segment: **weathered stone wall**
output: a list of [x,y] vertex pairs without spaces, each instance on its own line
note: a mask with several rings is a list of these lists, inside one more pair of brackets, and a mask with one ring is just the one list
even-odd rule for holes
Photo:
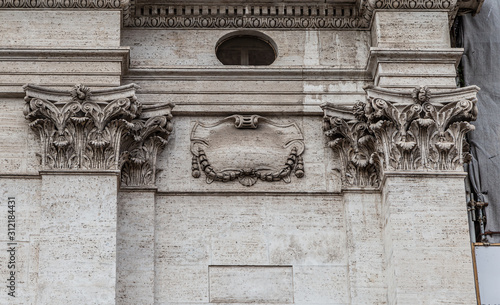
[[[257,194],[246,196],[232,195],[192,196],[167,193],[158,197],[156,205],[156,276],[155,280],[156,302],[160,304],[176,304],[189,302],[244,303],[261,299],[258,303],[285,303],[310,304],[326,303],[331,304],[343,304],[349,301],[345,221],[341,197],[324,195],[303,195],[265,196]],[[240,288],[232,289],[232,285],[245,280],[248,271],[240,266],[245,266],[268,282],[265,287],[250,289],[242,292]],[[257,277],[253,283],[260,282]],[[276,269],[279,265],[283,270]]]
[[[277,47],[278,58],[270,68],[296,66],[316,66],[351,69],[364,69],[367,62],[370,43],[370,31],[333,31],[303,30],[286,31],[274,30],[264,30],[259,32],[265,34],[273,40]],[[222,67],[215,54],[215,49],[219,40],[228,34],[235,32],[248,33],[252,31],[224,30],[183,30],[125,29],[122,34],[122,46],[131,46],[131,67],[158,67],[183,66]]]
[[[462,51],[450,48],[448,29],[451,13],[442,0],[432,9],[397,11],[375,9],[375,1],[369,1],[357,26],[314,29],[284,28],[256,30],[270,37],[276,45],[278,57],[270,67],[223,66],[214,54],[218,40],[237,29],[122,27],[120,9],[0,9],[0,34],[0,109],[0,215],[7,215],[7,197],[16,197],[16,300],[0,291],[1,304],[191,304],[226,303],[363,305],[367,304],[472,304],[474,295],[461,175],[453,170],[463,162],[461,138],[474,118],[476,88],[455,90],[455,66]],[[83,137],[114,166],[83,166],[81,160],[55,168],[39,165],[67,147]],[[421,142],[431,125],[440,131],[441,138],[430,137],[428,142],[439,148],[442,156],[455,149],[460,155],[453,160],[429,162],[417,161],[435,153]],[[154,180],[150,183],[129,183],[116,177],[123,164]],[[210,162],[227,165],[232,174],[209,175],[201,147]],[[8,252],[0,251],[0,279],[9,278]],[[268,170],[270,159],[281,171],[265,178],[257,175]],[[437,113],[458,122],[453,126],[432,116]],[[90,159],[99,157],[78,145],[80,155]],[[50,131],[49,141],[40,141],[41,131]],[[2,230],[0,241],[3,250],[9,241]],[[119,104],[115,110],[104,107],[111,103]],[[75,112],[63,107],[73,102]],[[92,123],[86,133],[79,127]],[[252,120],[242,127],[236,121]],[[160,115],[158,106],[169,106]],[[79,82],[91,88],[74,87]],[[108,137],[109,130],[120,130]]]

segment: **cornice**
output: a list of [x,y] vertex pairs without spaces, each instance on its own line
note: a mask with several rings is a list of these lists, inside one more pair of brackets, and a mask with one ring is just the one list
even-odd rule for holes
[[52,57],[57,58],[68,57],[72,58],[79,57],[86,57],[90,56],[97,57],[118,57],[127,60],[130,52],[130,47],[106,48],[44,48],[32,47],[18,48],[0,47],[0,59],[21,58],[25,58],[30,61],[40,57]]
[[315,3],[311,2],[297,3],[255,3],[248,1],[243,4],[237,2],[233,3],[224,2],[219,4],[196,3],[164,4],[155,3],[149,4],[140,3],[136,0],[130,0],[124,11],[124,25],[130,27],[163,28],[246,28],[265,29],[269,28],[296,29],[370,29],[375,10],[444,10],[448,11],[450,23],[454,20],[457,14],[478,13],[484,0],[366,0],[353,3],[344,2],[338,3]]
[[0,8],[46,8],[51,9],[55,8],[74,9],[86,9],[90,8],[95,9],[120,9],[126,6],[128,0],[0,0]]
[[382,189],[385,188],[388,179],[395,178],[411,178],[419,180],[426,178],[433,178],[448,179],[452,178],[459,179],[464,179],[467,177],[467,173],[462,171],[425,171],[427,172],[419,171],[387,171],[382,173],[381,186]]
[[221,1],[217,4],[213,1],[207,2],[202,0],[193,2],[175,1],[162,2],[129,0],[0,0],[0,8],[25,9],[121,9],[123,13],[123,25],[128,27],[163,28],[210,28],[229,29],[234,28],[277,29],[370,29],[373,15],[376,10],[446,10],[449,14],[450,22],[454,20],[457,14],[478,13],[485,0],[368,0],[333,2],[321,2],[305,1],[301,3],[284,1],[279,3],[257,1]]
[[283,66],[281,67],[267,67],[263,68],[257,67],[232,67],[222,66],[220,67],[209,67],[205,68],[195,67],[150,68],[130,68],[124,79],[141,80],[159,80],[178,79],[192,80],[207,77],[211,80],[235,80],[236,77],[239,80],[252,80],[256,79],[263,80],[302,80],[306,79],[337,80],[351,79],[362,80],[371,80],[371,75],[364,69],[349,69],[315,68]]

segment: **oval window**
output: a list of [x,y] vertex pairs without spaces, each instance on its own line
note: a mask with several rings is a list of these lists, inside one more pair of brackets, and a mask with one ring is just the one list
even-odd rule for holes
[[276,52],[270,42],[259,37],[248,35],[237,35],[224,40],[217,45],[216,54],[219,61],[225,65],[270,65],[276,60]]

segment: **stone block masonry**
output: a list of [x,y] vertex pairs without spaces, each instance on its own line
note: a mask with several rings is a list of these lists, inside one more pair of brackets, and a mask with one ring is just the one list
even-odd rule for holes
[[[465,204],[462,165],[469,159],[465,137],[477,115],[477,87],[455,88],[455,70],[463,51],[450,46],[449,27],[457,15],[479,9],[481,1],[413,0],[279,1],[206,0],[190,3],[183,1],[44,0],[34,1],[0,0],[0,143],[0,222],[3,229],[0,233],[0,304],[101,305],[285,304],[312,305],[474,304],[475,296]],[[217,59],[216,48],[227,38],[252,35],[271,46],[275,61],[267,66],[224,65]]]

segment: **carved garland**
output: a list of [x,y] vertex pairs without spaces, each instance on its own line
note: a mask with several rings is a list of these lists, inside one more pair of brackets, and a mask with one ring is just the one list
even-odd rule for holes
[[464,135],[475,128],[469,122],[475,120],[477,116],[476,97],[462,97],[458,101],[442,103],[430,101],[431,97],[429,89],[425,87],[415,88],[411,95],[413,99],[413,104],[402,104],[389,101],[378,97],[368,96],[366,103],[358,103],[353,109],[352,120],[346,120],[338,116],[326,113],[326,108],[335,109],[335,105],[324,105],[325,115],[325,134],[330,140],[328,145],[339,154],[341,162],[342,181],[344,186],[378,186],[381,171],[407,170],[420,171],[462,170],[462,165],[469,161],[470,157]]

